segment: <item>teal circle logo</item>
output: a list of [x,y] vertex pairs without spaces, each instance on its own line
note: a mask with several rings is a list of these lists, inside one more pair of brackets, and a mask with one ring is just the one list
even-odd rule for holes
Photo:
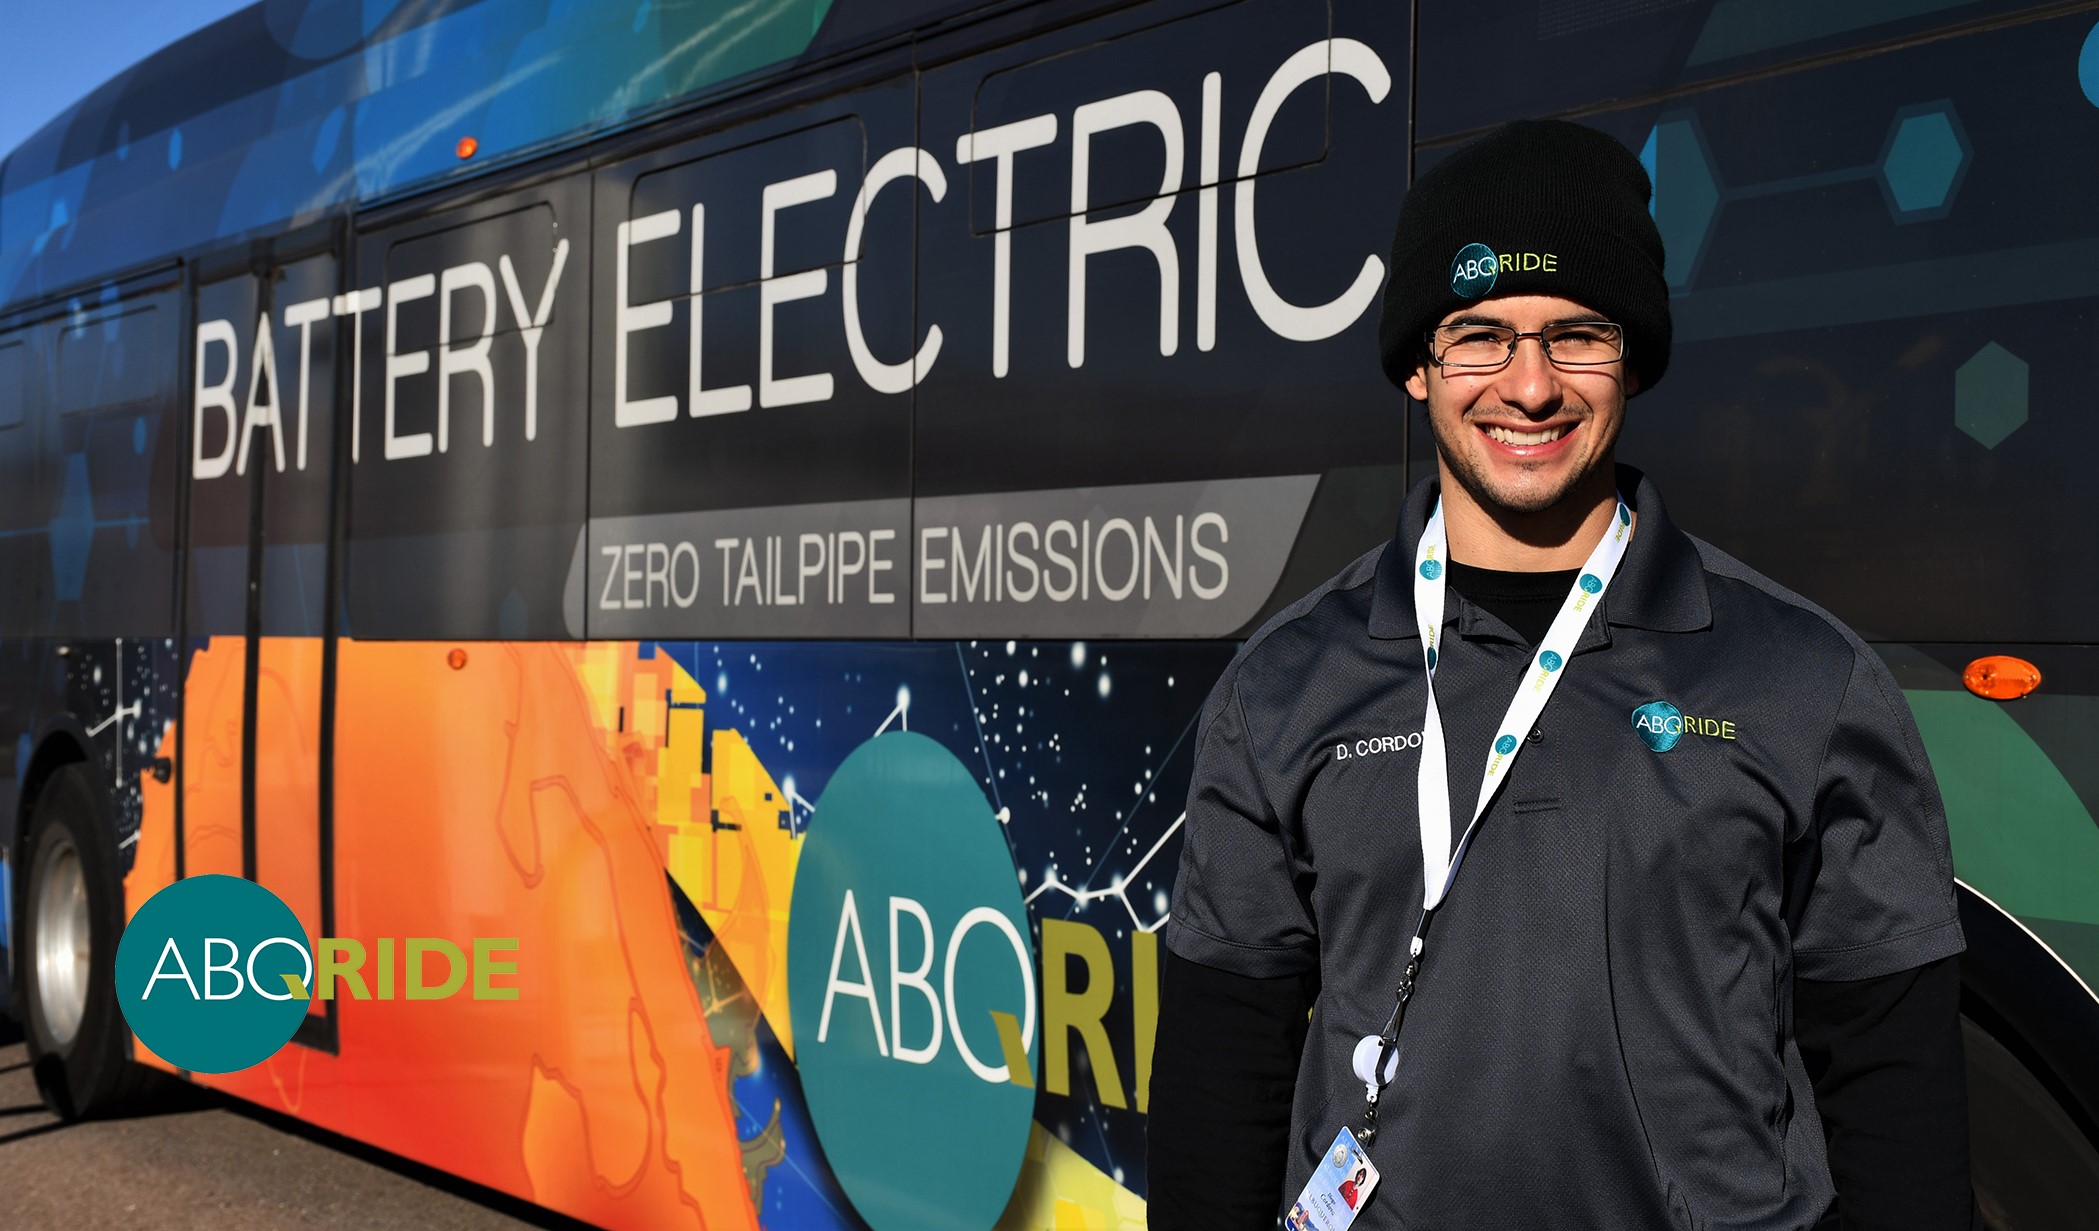
[[1426,652],[1427,667],[1431,670],[1435,668],[1437,660],[1437,652],[1434,647],[1429,647]]
[[310,943],[296,915],[271,891],[251,881],[227,875],[202,875],[182,879],[158,891],[141,906],[122,934],[116,955],[115,974],[120,1010],[132,1030],[150,1051],[177,1067],[198,1073],[229,1073],[261,1063],[287,1044],[308,1012],[314,970]]
[[1453,293],[1468,299],[1479,299],[1492,291],[1498,277],[1498,258],[1492,249],[1481,243],[1471,243],[1459,250],[1451,266],[1450,284]]
[[1539,656],[1539,662],[1542,668],[1548,672],[1557,671],[1563,664],[1562,656],[1552,650],[1545,650]]
[[1680,709],[1667,701],[1657,700],[1638,707],[1632,713],[1632,724],[1636,733],[1649,749],[1657,753],[1666,753],[1675,747],[1683,735],[1683,719]]
[[1494,745],[1495,752],[1505,756],[1511,754],[1516,750],[1518,743],[1515,735],[1504,733],[1497,740]]
[[1621,524],[1629,526],[1631,521],[1631,515],[1629,509],[1622,502],[1618,506],[1618,516]]
[[999,823],[971,772],[940,744],[922,734],[892,731],[863,744],[840,765],[814,809],[792,892],[787,961],[790,1013],[800,1082],[826,1158],[854,1207],[874,1231],[982,1231],[999,1221],[1024,1163],[1035,1103],[1032,1071],[1017,1085],[1005,1057],[1015,1050],[1034,1068],[1038,998],[1031,930],[1014,863]]
[[1419,568],[1420,573],[1423,578],[1432,581],[1437,579],[1442,573],[1442,567],[1438,561],[1432,559],[1423,561]]
[[1578,584],[1581,590],[1586,593],[1592,595],[1599,593],[1603,587],[1603,581],[1593,574],[1583,573],[1579,579]]

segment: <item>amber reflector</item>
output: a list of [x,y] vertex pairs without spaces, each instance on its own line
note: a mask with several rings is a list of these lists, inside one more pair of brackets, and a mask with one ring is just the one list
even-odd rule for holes
[[467,665],[468,659],[467,652],[462,648],[454,648],[449,653],[447,657],[448,664],[454,671],[463,669]]
[[456,146],[457,157],[462,160],[469,159],[478,151],[478,140],[471,136],[460,138]]
[[2023,698],[2037,689],[2043,677],[2035,665],[2017,657],[1998,655],[1976,659],[1967,666],[1963,675],[1963,683],[1972,693],[1983,698],[2002,701]]

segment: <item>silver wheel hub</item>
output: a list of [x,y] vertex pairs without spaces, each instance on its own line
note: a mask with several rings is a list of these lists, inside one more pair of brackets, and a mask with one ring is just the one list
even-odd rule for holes
[[91,947],[89,905],[84,870],[77,848],[62,830],[48,836],[35,867],[32,927],[36,994],[33,1005],[56,1046],[68,1046],[78,1031],[85,1011],[89,986]]

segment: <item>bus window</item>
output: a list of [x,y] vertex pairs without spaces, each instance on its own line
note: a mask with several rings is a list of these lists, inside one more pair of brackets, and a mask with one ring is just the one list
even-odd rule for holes
[[903,79],[617,165],[599,176],[590,543],[569,584],[583,597],[591,636],[871,637],[909,634],[910,418],[917,373],[940,362],[940,336],[913,318],[913,218],[924,209],[962,210],[945,155],[915,149],[911,82]]
[[358,236],[355,285],[336,302],[357,362],[350,388],[346,584],[349,635],[366,638],[553,638],[581,635],[581,621],[565,618],[564,568],[581,548],[584,513],[589,256],[586,240],[589,180],[579,175],[455,208],[382,221]]
[[44,422],[38,464],[47,524],[52,586],[47,614],[50,630],[73,636],[166,636],[174,632],[174,588],[179,426],[171,390],[179,352],[173,336],[179,313],[171,290],[145,288],[72,313],[45,326],[55,347],[52,380],[54,415]]
[[26,348],[20,341],[0,345],[0,430],[18,426],[23,422],[26,393]]
[[151,305],[118,312],[79,317],[59,328],[57,402],[60,414],[76,414],[144,402],[162,393],[167,376],[175,370],[158,313]]
[[9,579],[0,589],[0,638],[26,637],[36,633],[41,591],[48,585],[48,549],[40,532],[46,526],[38,498],[37,417],[30,407],[32,334],[26,331],[0,340],[0,576]]

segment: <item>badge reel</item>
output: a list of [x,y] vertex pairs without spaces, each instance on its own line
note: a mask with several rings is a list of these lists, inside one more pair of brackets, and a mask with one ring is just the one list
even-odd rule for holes
[[1366,1035],[1359,1041],[1354,1050],[1352,1063],[1355,1075],[1373,1090],[1390,1085],[1396,1078],[1399,1061],[1398,1046],[1393,1047],[1387,1057],[1381,1081],[1374,1071],[1383,1042],[1379,1035]]

